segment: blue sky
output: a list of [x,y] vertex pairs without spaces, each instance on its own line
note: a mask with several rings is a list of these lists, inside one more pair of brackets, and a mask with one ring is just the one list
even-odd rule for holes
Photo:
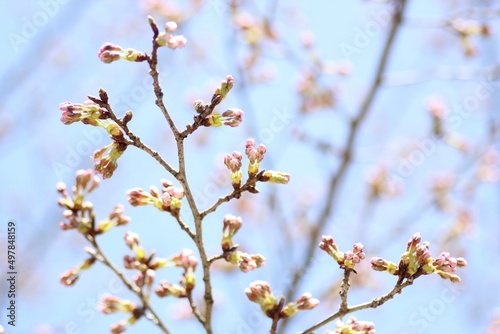
[[[353,55],[346,54],[346,45],[355,46],[359,31],[364,32],[385,6],[356,1],[343,4],[323,0],[313,5],[301,1],[279,2],[276,26],[289,47],[300,56],[296,63],[278,46],[268,44],[262,66],[275,72],[275,80],[242,89],[236,68],[248,45],[229,30],[227,3],[223,1],[206,1],[195,16],[178,29],[189,40],[185,49],[160,51],[160,68],[167,106],[180,126],[192,120],[192,101],[198,97],[208,101],[214,88],[228,74],[235,76],[235,88],[222,107],[239,107],[246,112],[244,124],[238,128],[201,129],[187,144],[188,175],[203,208],[231,187],[217,182],[223,155],[234,150],[244,151],[245,138],[252,137],[266,144],[268,151],[262,167],[289,172],[293,177],[289,186],[260,185],[261,196],[245,196],[241,205],[228,204],[207,219],[205,232],[208,253],[218,254],[223,215],[228,212],[244,217],[244,227],[235,239],[250,253],[263,253],[267,259],[266,267],[247,274],[215,272],[215,333],[267,333],[270,324],[246,298],[242,292],[254,279],[268,280],[278,296],[290,280],[290,265],[301,266],[304,242],[297,208],[307,204],[306,218],[316,217],[326,191],[324,179],[339,164],[336,158],[317,151],[292,136],[298,130],[341,147],[347,131],[344,115],[354,115],[368,89],[388,28],[382,25]],[[4,246],[7,219],[17,222],[19,282],[18,325],[6,333],[33,333],[41,326],[50,326],[58,333],[102,333],[122,315],[100,315],[93,307],[103,291],[133,299],[106,268],[97,264],[69,289],[58,283],[59,274],[83,261],[85,241],[73,231],[61,232],[57,226],[62,217],[54,185],[60,180],[72,186],[75,170],[92,168],[91,152],[109,143],[105,134],[80,124],[65,127],[60,121],[59,103],[64,101],[83,102],[87,94],[96,95],[101,86],[106,89],[117,114],[133,109],[132,130],[170,161],[175,158],[174,143],[160,112],[156,109],[145,64],[118,62],[108,65],[100,62],[96,52],[105,41],[150,52],[150,33],[144,9],[134,1],[83,2],[50,0],[0,3],[0,50],[4,50],[0,70],[0,172],[5,191],[0,192],[0,237]],[[460,190],[473,175],[476,167],[470,157],[429,135],[430,118],[424,107],[428,95],[440,95],[457,117],[460,107],[482,86],[493,92],[473,113],[457,118],[452,131],[468,140],[482,158],[490,120],[498,120],[498,82],[471,80],[440,80],[449,73],[469,74],[472,69],[483,69],[499,62],[498,35],[474,40],[481,52],[475,59],[464,58],[459,39],[445,30],[429,27],[437,20],[453,17],[448,3],[437,5],[431,1],[409,1],[408,20],[401,28],[388,67],[387,84],[380,90],[356,144],[354,161],[341,188],[341,197],[324,233],[332,235],[344,249],[361,240],[368,256],[383,256],[396,262],[411,235],[418,230],[431,244],[432,254],[440,252],[439,240],[455,218],[428,204],[429,181],[436,172],[456,171]],[[415,284],[382,308],[355,313],[356,318],[374,322],[379,333],[481,333],[500,306],[498,261],[500,229],[498,184],[481,184],[472,200],[456,190],[456,201],[471,210],[475,219],[473,230],[448,246],[467,257],[470,266],[459,273],[464,281],[458,288],[434,276],[419,278]],[[91,197],[102,220],[117,203],[123,203],[133,223],[102,236],[102,247],[117,264],[127,251],[122,234],[129,229],[138,232],[145,247],[168,257],[190,243],[174,221],[150,208],[133,208],[126,203],[125,191],[135,187],[148,188],[169,175],[146,154],[130,147],[119,161],[119,170]],[[348,77],[325,76],[324,80],[336,88],[340,98],[334,109],[306,115],[298,113],[297,81],[308,57],[300,47],[299,34],[307,29],[315,33],[315,50],[325,59],[336,61],[350,57],[354,72]],[[386,164],[398,175],[406,160],[397,154],[430,140],[432,148],[410,173],[401,177],[405,189],[402,196],[382,201],[365,217],[361,213],[366,197],[366,173],[371,167]],[[319,295],[342,275],[333,262],[317,252],[315,263],[300,290]],[[153,303],[174,332],[203,332],[194,320],[171,319],[170,315],[187,305],[182,300],[155,299]],[[357,288],[352,292],[352,304],[367,301],[389,290],[394,281],[378,272],[369,277],[380,289]],[[335,307],[326,302],[316,311],[297,315],[287,332],[294,333],[334,312]],[[287,240],[278,223],[279,215],[267,208],[266,199],[275,189],[285,218],[295,235]],[[142,319],[129,333],[155,332],[151,324]],[[174,282],[181,273],[174,270],[161,273]],[[425,80],[403,85],[398,79],[419,78],[420,74]],[[269,10],[264,2],[257,2],[252,12]],[[406,233],[392,234],[401,220]],[[497,20],[487,20],[495,33],[500,27]],[[474,3],[459,2],[453,13]],[[3,249],[0,254],[2,273],[5,261]],[[165,20],[157,13],[152,13],[160,23]],[[3,302],[0,323],[5,324]],[[376,255],[369,249],[383,246]],[[6,287],[3,279],[0,289],[4,296]]]

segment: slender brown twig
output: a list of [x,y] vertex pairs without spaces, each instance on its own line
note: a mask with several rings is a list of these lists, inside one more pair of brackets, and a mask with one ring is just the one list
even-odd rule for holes
[[149,311],[150,316],[145,316],[161,329],[164,333],[169,334],[170,332],[167,328],[163,323],[149,303],[148,298],[146,298],[142,292],[143,291],[127,280],[123,273],[116,268],[107,258],[101,249],[94,237],[86,235],[87,240],[90,242],[95,249],[96,253],[96,259],[98,260],[113,271],[127,288],[137,296],[141,301],[145,310]]
[[311,327],[300,333],[302,334],[308,334],[332,321],[351,313],[365,309],[372,308],[376,308],[380,306],[401,292],[404,288],[413,284],[413,278],[409,278],[403,282],[396,284],[392,290],[388,293],[378,298],[373,299],[371,302],[368,302],[351,307],[341,308],[335,313]]
[[[317,222],[310,235],[304,262],[300,269],[296,271],[292,278],[292,282],[286,293],[286,300],[292,300],[300,284],[305,273],[311,265],[317,242],[335,206],[335,200],[340,184],[347,172],[354,152],[354,144],[359,132],[359,128],[366,117],[378,91],[381,86],[382,80],[394,42],[397,33],[402,21],[407,1],[401,0],[398,3],[399,7],[394,14],[392,24],[381,56],[377,68],[376,75],[356,117],[352,118],[345,146],[343,158],[338,168],[332,175],[329,182],[329,187],[324,206]],[[282,334],[288,322],[286,320],[280,328]]]

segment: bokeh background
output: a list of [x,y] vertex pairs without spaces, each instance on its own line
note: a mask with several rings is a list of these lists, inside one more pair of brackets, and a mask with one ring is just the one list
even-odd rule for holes
[[[74,231],[62,232],[57,225],[63,219],[54,185],[60,180],[72,186],[76,170],[92,168],[91,152],[110,143],[104,131],[79,124],[64,126],[60,121],[59,102],[81,102],[105,88],[118,115],[133,109],[131,129],[175,166],[175,145],[161,114],[155,105],[146,64],[121,61],[104,65],[97,57],[98,48],[106,41],[150,53],[151,35],[146,16],[151,15],[161,24],[174,18],[189,42],[183,50],[160,50],[160,77],[168,109],[181,127],[192,119],[194,99],[209,100],[218,84],[230,73],[235,77],[235,87],[221,107],[239,107],[245,111],[245,122],[238,128],[203,128],[187,141],[188,175],[200,207],[205,208],[232,188],[221,157],[235,150],[244,151],[245,138],[253,137],[268,148],[262,167],[291,173],[292,181],[286,186],[261,184],[259,196],[246,194],[239,202],[224,205],[205,220],[205,243],[209,254],[219,254],[223,214],[241,215],[245,223],[235,239],[244,251],[266,255],[266,267],[244,274],[221,264],[214,270],[214,333],[268,333],[270,323],[242,292],[254,279],[268,280],[277,296],[286,293],[295,271],[302,268],[309,235],[327,205],[333,208],[321,233],[333,235],[341,249],[349,250],[355,242],[363,242],[368,259],[378,255],[397,262],[413,232],[419,232],[430,242],[433,255],[445,250],[468,259],[469,267],[459,272],[463,283],[451,284],[434,275],[421,278],[393,300],[378,309],[355,313],[356,318],[374,322],[378,333],[500,333],[500,265],[499,116],[499,56],[500,6],[496,1],[409,1],[389,57],[382,83],[357,136],[352,158],[332,203],[325,203],[329,180],[340,165],[351,118],[356,115],[372,83],[390,25],[391,1],[239,1],[219,0],[195,1],[84,1],[42,0],[0,3],[0,25],[0,172],[3,190],[0,194],[1,278],[6,270],[6,225],[9,218],[17,223],[18,310],[16,328],[6,325],[6,280],[0,280],[0,322],[8,333],[104,333],[124,315],[100,315],[95,306],[103,292],[134,299],[106,267],[98,264],[83,274],[75,286],[68,288],[59,283],[59,275],[84,260],[86,241]],[[103,220],[117,203],[123,203],[132,222],[101,237],[102,248],[117,265],[128,251],[122,239],[125,230],[138,232],[145,249],[166,257],[193,246],[172,218],[149,207],[133,208],[126,203],[126,190],[136,187],[147,188],[169,175],[145,153],[130,147],[119,161],[118,171],[91,196],[99,218]],[[308,291],[323,301],[315,311],[298,313],[286,327],[285,333],[297,333],[337,310],[340,272],[335,262],[317,250],[297,293]],[[201,326],[191,317],[185,300],[153,298],[153,305],[172,332],[203,333]],[[366,302],[389,291],[396,279],[373,271],[365,264],[352,284],[350,304]],[[456,28],[463,24],[486,24],[491,35],[474,34],[462,39]],[[147,320],[140,320],[128,333],[153,333],[157,331]],[[157,276],[175,282],[182,272],[169,268]],[[444,131],[436,136],[432,114],[444,110],[440,121]],[[336,328],[334,322],[317,332]],[[194,293],[201,300],[201,283]]]

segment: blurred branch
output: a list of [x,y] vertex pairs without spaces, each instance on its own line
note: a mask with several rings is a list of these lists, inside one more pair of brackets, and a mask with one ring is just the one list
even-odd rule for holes
[[[371,106],[378,91],[381,86],[383,74],[387,65],[390,53],[392,49],[395,38],[402,21],[407,1],[402,0],[398,2],[399,6],[394,15],[392,24],[380,59],[377,68],[376,74],[369,91],[363,102],[357,115],[351,122],[350,128],[345,146],[343,159],[339,167],[332,175],[329,182],[329,188],[323,209],[317,223],[312,230],[309,240],[303,265],[300,269],[295,272],[292,282],[286,293],[286,300],[292,300],[303,278],[305,273],[311,265],[313,257],[320,235],[328,220],[335,205],[334,201],[342,179],[346,173],[350,164],[354,149],[354,145],[358,132],[360,126],[364,120]],[[284,333],[288,321],[285,321],[280,329],[280,333]]]

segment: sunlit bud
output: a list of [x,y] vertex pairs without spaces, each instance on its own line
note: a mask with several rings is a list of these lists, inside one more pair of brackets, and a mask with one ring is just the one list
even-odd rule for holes
[[173,21],[170,21],[165,23],[165,31],[171,33],[176,31],[177,27],[177,23]]
[[125,255],[123,259],[125,269],[137,269],[140,267],[140,263],[136,258],[129,255]]
[[260,305],[261,309],[264,314],[268,315],[268,312],[274,309],[277,303],[276,299],[272,294],[270,286],[268,282],[264,281],[253,281],[247,289],[245,289],[245,293],[250,301],[254,302]]
[[98,51],[98,56],[103,63],[110,63],[122,59],[129,61],[141,62],[146,60],[147,58],[146,54],[138,51],[134,49],[125,49],[120,46],[109,43],[105,43]]
[[138,234],[130,231],[129,231],[125,233],[124,238],[127,246],[132,250],[140,245],[139,237]]
[[136,188],[129,190],[126,194],[128,197],[128,202],[133,206],[141,206],[153,203],[154,201],[151,195],[145,192],[140,188]]
[[179,267],[183,267],[186,271],[191,268],[194,272],[196,268],[198,263],[198,262],[192,250],[188,249],[183,249],[181,252],[173,256],[170,260],[170,261],[174,263],[175,266]]
[[259,180],[259,181],[263,182],[267,182],[277,184],[287,184],[290,180],[291,176],[289,174],[277,171],[267,170],[269,171],[264,172],[262,176]]
[[281,315],[284,318],[288,318],[296,314],[300,310],[311,310],[318,306],[320,302],[318,299],[312,297],[311,293],[304,293],[296,302],[292,303],[288,303],[282,310]]
[[385,271],[391,274],[395,274],[398,268],[398,267],[395,263],[388,261],[385,260],[381,258],[373,257],[370,261],[372,268],[373,269],[377,271]]
[[415,251],[421,241],[421,238],[420,233],[416,232],[408,242],[407,248],[405,249],[409,252],[411,252]]
[[128,322],[126,320],[122,320],[112,325],[110,329],[111,330],[111,334],[119,334],[123,333],[127,330],[128,326]]
[[214,95],[220,95],[222,102],[222,99],[224,99],[232,88],[234,84],[234,79],[231,75],[227,75],[226,79],[223,81],[221,83],[220,87],[216,89]]
[[151,269],[147,269],[144,273],[140,271],[138,272],[134,278],[134,280],[135,284],[139,287],[148,286],[146,287],[151,287],[155,277],[155,271]]
[[226,110],[228,111],[223,112],[221,122],[225,125],[233,127],[237,127],[243,120],[243,118],[244,112],[240,109],[233,108],[231,109]]
[[224,216],[223,225],[223,235],[222,239],[221,244],[223,251],[225,251],[231,248],[233,244],[232,238],[238,231],[242,225],[242,221],[241,217],[238,217],[228,214]]
[[151,262],[149,265],[150,268],[154,270],[160,269],[164,267],[169,263],[168,260],[169,259],[163,258],[155,257]]
[[183,298],[187,297],[187,293],[186,289],[180,286],[171,284],[167,281],[163,279],[160,283],[159,287],[155,288],[155,293],[160,297],[172,296],[178,298]]

